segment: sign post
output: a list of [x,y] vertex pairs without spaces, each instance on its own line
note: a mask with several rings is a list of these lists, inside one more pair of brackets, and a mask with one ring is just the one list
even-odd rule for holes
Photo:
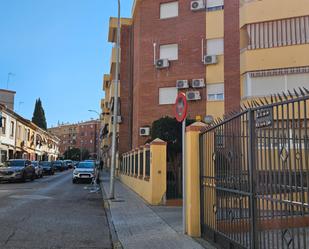
[[178,94],[175,105],[175,116],[178,122],[182,123],[182,181],[183,205],[183,212],[182,217],[183,215],[183,232],[185,235],[186,231],[186,182],[186,178],[185,159],[186,161],[185,154],[185,134],[186,124],[187,110],[188,108],[186,96],[186,95],[182,92]]

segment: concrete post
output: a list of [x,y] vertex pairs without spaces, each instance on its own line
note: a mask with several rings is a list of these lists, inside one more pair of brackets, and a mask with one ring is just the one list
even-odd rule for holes
[[167,143],[164,141],[160,139],[156,139],[150,143],[150,151],[151,155],[150,162],[150,177],[152,196],[151,194],[152,199],[151,203],[154,204],[159,204],[161,199],[161,204],[165,204],[166,198],[166,192],[167,186],[166,181],[167,175],[166,177],[167,171]]

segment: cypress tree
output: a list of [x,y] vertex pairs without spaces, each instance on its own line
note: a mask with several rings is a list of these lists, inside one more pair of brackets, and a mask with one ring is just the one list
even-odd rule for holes
[[34,111],[32,119],[32,122],[41,128],[45,130],[47,130],[47,123],[46,121],[44,109],[43,110],[41,99],[40,101],[40,98],[36,100],[35,105]]

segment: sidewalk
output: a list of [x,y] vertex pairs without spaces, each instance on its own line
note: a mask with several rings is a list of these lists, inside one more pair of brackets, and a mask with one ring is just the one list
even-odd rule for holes
[[[145,203],[142,198],[141,198],[131,190],[120,182],[116,180],[115,185],[115,201],[109,201],[110,210],[113,222],[118,238],[124,249],[203,249],[203,247],[191,238],[182,234],[181,219],[181,208],[161,207],[152,207]],[[102,183],[105,193],[109,193],[109,176],[105,172]],[[214,247],[205,247],[211,249]]]

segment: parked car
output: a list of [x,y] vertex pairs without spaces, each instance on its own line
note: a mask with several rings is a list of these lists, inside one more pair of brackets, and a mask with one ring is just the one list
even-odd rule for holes
[[46,175],[54,175],[55,169],[52,163],[53,162],[45,161],[40,161],[39,163],[43,170],[43,173]]
[[4,164],[0,169],[0,181],[16,181],[16,180],[24,182],[29,178],[32,182],[35,178],[35,169],[30,160],[16,159],[14,160],[10,160],[4,163]]
[[70,170],[71,169],[74,167],[73,164],[72,160],[66,160],[64,161]]
[[73,176],[72,180],[73,184],[77,183],[82,180],[90,181],[91,182],[93,180],[95,171],[95,164],[94,162],[86,161],[82,161],[84,162],[79,162],[76,166],[73,172]]
[[59,160],[57,161],[52,162],[52,165],[56,171],[64,171],[67,167],[65,163],[64,162],[64,161]]
[[32,161],[32,165],[34,166],[35,170],[36,178],[42,178],[43,176],[43,169],[39,163],[38,161]]
[[73,161],[73,167],[75,168],[79,162],[80,161]]

